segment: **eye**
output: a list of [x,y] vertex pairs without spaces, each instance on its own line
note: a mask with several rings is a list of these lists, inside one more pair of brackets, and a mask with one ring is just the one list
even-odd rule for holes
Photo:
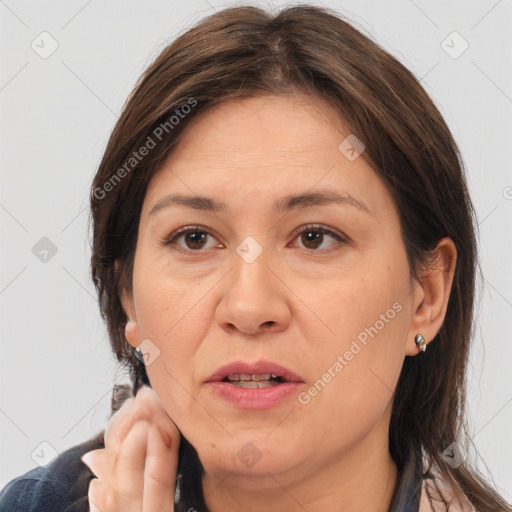
[[336,245],[340,246],[346,244],[348,240],[335,232],[321,225],[310,224],[310,225],[302,226],[293,232],[294,234],[299,236],[306,249],[316,251],[324,241],[326,235],[327,235],[336,241]]
[[[209,237],[214,238],[207,229],[201,226],[188,226],[179,229],[164,239],[159,242],[165,246],[171,246],[182,252],[198,252],[202,249],[207,249],[206,242]],[[299,236],[306,249],[318,252],[323,252],[323,250],[319,251],[318,249],[325,240],[325,234],[333,239],[337,242],[331,245],[343,245],[347,243],[347,239],[333,231],[321,225],[311,224],[310,225],[302,226],[294,231],[295,239]],[[209,247],[221,247],[220,243]],[[185,246],[178,243],[182,238]]]
[[[185,252],[190,251],[197,251],[205,248],[205,243],[208,237],[214,238],[206,229],[201,226],[188,226],[179,229],[173,233],[168,237],[161,241],[162,245],[169,246],[173,246],[177,249]],[[185,248],[177,242],[182,238],[185,244]]]

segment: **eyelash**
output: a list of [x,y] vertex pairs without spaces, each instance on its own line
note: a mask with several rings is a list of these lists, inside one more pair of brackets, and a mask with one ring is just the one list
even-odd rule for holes
[[[204,251],[200,249],[196,250],[184,249],[177,245],[177,239],[181,236],[191,232],[198,232],[205,233],[213,237],[213,236],[207,229],[202,226],[196,225],[198,226],[189,226],[178,229],[170,235],[159,241],[162,246],[175,246],[176,250],[189,254],[190,253],[199,253]],[[348,241],[348,237],[342,236],[322,225],[316,224],[309,224],[297,228],[293,233],[294,239],[304,232],[309,230],[318,232],[332,236],[338,242],[338,246],[345,245]],[[334,249],[309,249],[305,248],[306,251],[317,252],[321,253],[328,252]]]

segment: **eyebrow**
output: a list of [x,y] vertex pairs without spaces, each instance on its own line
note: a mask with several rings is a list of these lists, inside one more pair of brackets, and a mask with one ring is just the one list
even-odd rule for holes
[[[376,216],[365,203],[348,193],[341,195],[336,192],[325,190],[327,191],[309,192],[289,195],[277,200],[273,204],[272,211],[276,214],[287,212],[293,210],[298,210],[315,206],[321,206],[335,204],[347,205],[355,207],[372,216]],[[197,210],[219,213],[224,211],[228,208],[226,204],[204,196],[193,196],[178,194],[171,194],[163,197],[155,203],[149,213],[149,216],[153,215],[165,208],[174,205],[178,205],[188,207]]]

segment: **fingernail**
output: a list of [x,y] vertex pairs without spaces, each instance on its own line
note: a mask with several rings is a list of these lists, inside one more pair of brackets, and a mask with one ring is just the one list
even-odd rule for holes
[[164,442],[164,444],[168,447],[166,448],[171,448],[173,444],[172,437],[166,433],[164,432],[162,435]]
[[91,468],[92,462],[92,455],[89,453],[85,453],[81,458],[82,462]]

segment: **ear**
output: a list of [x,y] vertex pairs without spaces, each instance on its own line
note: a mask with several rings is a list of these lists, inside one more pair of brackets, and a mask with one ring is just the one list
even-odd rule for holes
[[417,355],[420,351],[414,340],[416,334],[422,334],[427,344],[437,335],[443,323],[445,317],[456,266],[457,254],[455,245],[450,238],[446,237],[440,240],[434,251],[432,263],[426,268],[424,268],[419,281],[414,280],[413,301],[413,312],[406,348],[406,354],[410,356]]
[[135,312],[132,295],[127,292],[123,290],[120,297],[121,302],[124,310],[128,318],[125,328],[125,335],[126,339],[130,345],[134,348],[138,347],[141,343],[139,329]]
[[[133,297],[133,294],[125,289],[124,288],[120,294],[120,301],[124,311],[128,319],[125,328],[125,337],[129,344],[134,348],[138,347],[140,344],[140,335],[137,320]],[[118,261],[115,261],[114,268],[117,273],[119,266]]]

